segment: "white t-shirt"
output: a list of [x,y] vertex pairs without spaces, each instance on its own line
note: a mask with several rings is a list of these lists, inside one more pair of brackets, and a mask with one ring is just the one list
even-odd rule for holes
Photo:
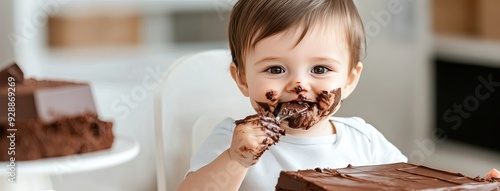
[[[244,191],[267,190],[274,190],[281,170],[286,170],[313,169],[317,167],[326,168],[343,168],[350,164],[356,166],[382,164],[398,162],[407,162],[407,158],[376,129],[371,125],[366,123],[363,119],[356,117],[345,118],[333,117],[329,120],[333,122],[336,128],[336,134],[318,137],[299,137],[290,135],[282,136],[277,144],[270,147],[261,157],[259,162],[249,168],[239,190]],[[193,172],[206,165],[212,161],[230,147],[234,128],[235,128],[234,121],[228,118],[218,124],[197,153],[192,157],[189,172]]]

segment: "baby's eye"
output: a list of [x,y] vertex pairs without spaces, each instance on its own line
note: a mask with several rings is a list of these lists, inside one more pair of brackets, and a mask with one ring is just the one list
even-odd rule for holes
[[265,71],[273,74],[278,74],[286,72],[285,71],[282,67],[276,66],[271,66],[273,67],[270,67]]
[[317,74],[321,74],[325,73],[332,70],[330,70],[330,69],[324,66],[316,66],[311,69],[311,73]]

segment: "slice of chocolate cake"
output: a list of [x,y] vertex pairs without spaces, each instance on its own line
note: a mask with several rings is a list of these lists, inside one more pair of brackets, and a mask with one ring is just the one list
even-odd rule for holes
[[7,161],[14,157],[16,161],[62,156],[89,152],[111,148],[114,138],[112,131],[112,123],[99,120],[94,103],[90,86],[84,83],[79,83],[56,81],[42,81],[31,79],[24,79],[18,66],[14,64],[1,71],[0,77],[6,81],[0,83],[0,134],[0,161]]
[[276,188],[277,191],[338,191],[369,190],[410,190],[415,191],[424,190],[428,191],[437,190],[445,190],[449,191],[468,190],[486,191],[499,190],[499,183],[492,180],[486,180],[479,178],[473,178],[465,176],[459,173],[448,172],[423,166],[404,163],[396,163],[392,164],[367,166],[349,166],[345,168],[337,169],[323,169],[317,168],[313,170],[281,171]]

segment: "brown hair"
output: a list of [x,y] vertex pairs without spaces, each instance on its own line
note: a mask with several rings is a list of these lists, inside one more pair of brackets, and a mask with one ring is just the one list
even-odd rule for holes
[[299,43],[318,20],[328,22],[333,20],[335,24],[339,27],[340,33],[345,40],[349,54],[349,64],[351,69],[354,68],[361,59],[362,51],[365,44],[365,33],[362,21],[352,0],[239,0],[234,6],[231,14],[228,32],[229,36],[229,42],[233,61],[238,69],[238,73],[244,73],[244,59],[248,54],[249,50],[253,49],[257,43],[265,38],[279,33],[298,25],[303,25],[303,31],[296,45]]

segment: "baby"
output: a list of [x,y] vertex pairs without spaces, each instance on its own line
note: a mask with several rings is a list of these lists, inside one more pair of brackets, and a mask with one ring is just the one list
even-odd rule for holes
[[369,165],[399,162],[407,162],[407,158],[377,130],[360,118],[355,117],[347,118],[331,117],[340,107],[343,99],[347,98],[355,89],[363,68],[361,58],[364,51],[365,35],[362,21],[352,0],[240,0],[235,5],[231,15],[229,29],[229,40],[233,61],[230,66],[231,75],[244,96],[248,97],[257,114],[238,121],[227,119],[218,124],[200,150],[192,159],[189,171],[179,190],[274,190],[280,171],[289,170],[324,168],[341,168],[349,165]]

